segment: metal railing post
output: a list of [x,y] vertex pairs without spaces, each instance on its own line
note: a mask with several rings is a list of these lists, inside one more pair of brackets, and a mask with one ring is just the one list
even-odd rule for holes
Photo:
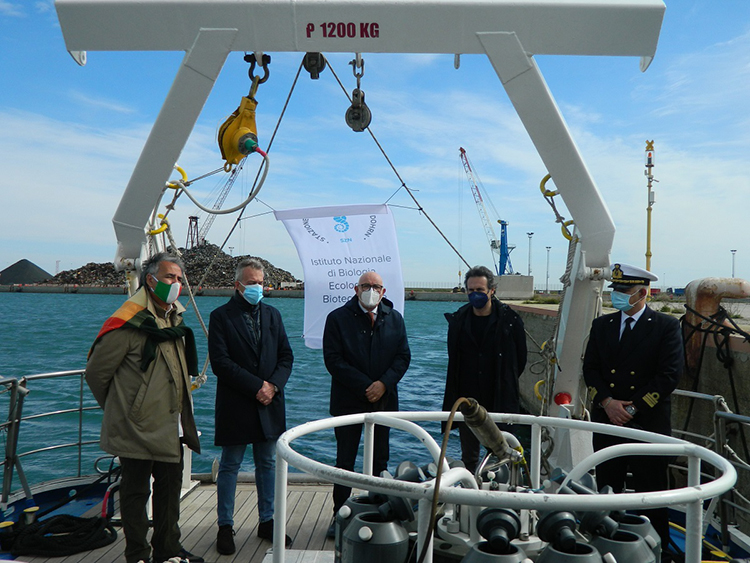
[[79,421],[78,436],[78,467],[77,476],[81,478],[82,472],[82,453],[83,431],[83,404],[84,382],[84,372],[82,372],[79,377],[79,406],[78,417]]
[[[429,524],[432,507],[432,500],[428,498],[423,498],[418,501],[418,526],[417,549],[417,557],[420,557],[425,547],[425,539],[428,535]],[[433,557],[433,549],[434,535],[429,533],[430,539],[427,548],[427,552],[422,563],[432,563]]]
[[273,563],[284,563],[285,557],[285,546],[287,511],[286,510],[288,465],[287,461],[279,455],[277,444],[276,459],[275,488],[274,511],[273,552]]
[[375,423],[371,420],[369,416],[365,416],[364,427],[364,445],[363,468],[363,474],[368,475],[373,475],[374,437]]
[[[20,425],[23,414],[23,406],[25,397],[29,392],[26,388],[26,379],[22,378],[16,385],[16,399],[13,408],[13,412],[11,425],[12,429],[12,434],[9,430],[8,441],[8,450],[10,453],[10,464],[14,465],[23,489],[27,499],[34,500],[24,472],[17,452],[18,438],[20,431]],[[12,471],[10,477],[12,481]]]
[[2,505],[5,506],[9,497],[15,458],[15,448],[17,441],[18,420],[16,416],[16,409],[18,397],[18,384],[17,380],[13,380],[9,383],[10,387],[10,393],[8,419],[9,426],[8,427],[5,451],[5,459],[3,475],[2,496]]
[[[724,445],[726,442],[726,423],[724,418],[720,417],[714,416],[714,430],[716,438],[715,443],[716,453],[727,459],[729,459],[725,450]],[[721,523],[721,531],[722,547],[725,548],[730,544],[728,525],[728,512],[726,502],[726,498],[730,493],[724,493],[719,500],[719,515]]]
[[[700,499],[686,503],[685,559],[686,563],[700,563],[701,559],[702,533],[702,501]],[[688,455],[688,487],[700,487],[700,474],[701,460],[694,455]]]
[[531,480],[532,488],[537,489],[540,487],[541,459],[541,443],[542,429],[541,425],[534,423],[531,427],[531,452],[538,452],[531,457]]

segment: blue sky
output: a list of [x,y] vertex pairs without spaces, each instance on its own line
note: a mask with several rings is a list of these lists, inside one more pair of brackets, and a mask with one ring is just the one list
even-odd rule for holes
[[[698,277],[730,277],[734,248],[736,276],[750,279],[750,246],[747,241],[747,216],[750,205],[750,3],[745,1],[669,0],[655,61],[646,73],[640,73],[636,58],[537,57],[538,63],[618,227],[611,258],[644,267],[647,193],[643,159],[646,138],[656,140],[656,202],[653,209],[652,270],[662,279],[656,286],[681,286]],[[183,57],[182,53],[89,53],[86,67],[78,67],[66,52],[52,1],[0,0],[0,101],[0,241],[0,270],[25,257],[50,272],[113,259],[116,248],[111,220],[150,129]],[[458,155],[463,146],[501,217],[509,222],[509,242],[517,246],[510,257],[516,272],[528,272],[529,232],[533,232],[531,270],[537,286],[545,285],[546,246],[550,246],[550,282],[553,287],[564,270],[567,244],[537,186],[546,171],[485,56],[462,56],[460,70],[453,69],[453,56],[395,56],[364,54],[365,70],[361,85],[373,114],[372,131],[421,205],[471,264],[488,264],[492,257]],[[271,170],[258,199],[248,207],[245,219],[225,247],[226,252],[259,255],[300,277],[303,272],[290,238],[268,210],[310,206],[385,202],[401,185],[368,134],[351,132],[343,118],[349,103],[328,69],[315,82],[303,72],[271,150]],[[405,281],[456,283],[462,264],[402,190],[392,197]],[[218,126],[236,107],[250,85],[241,52],[231,54],[179,162],[191,179],[221,166],[215,139]],[[260,146],[267,145],[291,86],[302,55],[271,53],[270,80],[257,90]],[[171,216],[176,239],[184,245],[188,216],[198,212],[185,197]],[[355,86],[348,55],[330,55],[330,62],[349,93]],[[193,185],[205,205],[212,206],[222,179],[213,177]],[[219,216],[208,234],[209,241],[221,245],[235,219]],[[255,174],[249,173],[233,188],[225,207],[243,200]],[[561,213],[570,218],[560,200]]]

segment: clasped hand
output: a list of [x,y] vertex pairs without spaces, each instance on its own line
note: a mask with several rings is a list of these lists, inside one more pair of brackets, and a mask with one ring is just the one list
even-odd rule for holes
[[378,401],[384,394],[386,390],[385,385],[380,381],[375,381],[366,389],[365,393],[366,397],[369,402],[374,403]]
[[268,382],[269,381],[264,381],[263,385],[256,395],[256,399],[262,404],[266,406],[270,404],[275,394],[275,390],[274,385]]
[[633,417],[625,409],[626,406],[633,404],[633,401],[625,401],[613,399],[608,402],[604,408],[607,415],[612,423],[618,426],[622,426],[628,423]]

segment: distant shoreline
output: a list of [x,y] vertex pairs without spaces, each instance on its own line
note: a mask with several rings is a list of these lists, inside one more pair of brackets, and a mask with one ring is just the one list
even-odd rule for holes
[[[94,294],[127,295],[127,289],[123,286],[75,285],[66,284],[60,285],[16,284],[12,285],[0,285],[0,293],[30,293],[63,294]],[[426,301],[466,301],[466,293],[454,293],[449,291],[433,290],[415,290],[405,289],[405,300]],[[266,290],[265,298],[304,298],[304,290],[283,290]],[[218,296],[229,297],[234,293],[234,288],[205,288],[195,293],[196,297],[214,297]],[[183,292],[183,297],[187,296]]]

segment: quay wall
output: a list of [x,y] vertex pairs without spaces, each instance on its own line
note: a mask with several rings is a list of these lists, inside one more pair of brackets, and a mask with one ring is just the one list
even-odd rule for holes
[[15,292],[55,294],[66,294],[70,293],[91,294],[114,294],[127,295],[127,289],[123,286],[104,286],[72,285],[47,285],[15,284],[13,285],[0,285],[0,292]]
[[[127,295],[127,288],[123,286],[58,285],[51,285],[29,284],[27,285],[0,285],[0,292],[13,292],[59,294],[108,294]],[[430,301],[447,301],[466,302],[466,293],[456,292],[407,290],[405,292],[405,299],[409,300]],[[283,290],[266,290],[264,294],[266,298],[304,298],[304,290]],[[204,288],[196,293],[196,297],[205,296],[220,296],[229,297],[234,293],[234,288]],[[514,289],[513,295],[498,295],[500,299],[513,299],[517,293]],[[182,297],[186,296],[184,288]]]

